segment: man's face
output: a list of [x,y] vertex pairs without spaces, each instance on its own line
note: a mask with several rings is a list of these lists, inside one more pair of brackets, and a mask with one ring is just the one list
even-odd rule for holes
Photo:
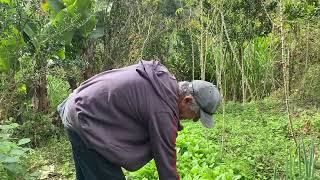
[[186,96],[182,99],[181,99],[178,105],[179,107],[179,119],[190,119],[194,121],[195,122],[199,120],[200,116],[200,112],[196,112],[190,109],[190,106],[193,100],[193,97],[191,96]]

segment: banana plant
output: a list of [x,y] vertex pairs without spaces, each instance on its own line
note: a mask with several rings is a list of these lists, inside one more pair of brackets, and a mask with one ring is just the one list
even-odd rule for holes
[[0,0],[0,9],[1,13],[0,18],[3,20],[8,21],[5,23],[1,23],[0,30],[1,34],[0,35],[0,73],[9,73],[10,69],[18,69],[19,65],[18,61],[17,61],[19,53],[21,49],[24,45],[24,42],[21,35],[19,31],[15,25],[16,23],[14,18],[10,17],[10,16],[18,11],[15,4],[9,0]]
[[38,80],[35,85],[35,106],[38,111],[47,111],[49,108],[49,102],[47,94],[47,61],[53,57],[57,57],[61,59],[65,59],[65,46],[71,45],[72,40],[77,33],[81,37],[88,37],[93,28],[95,27],[96,21],[94,13],[94,2],[91,0],[67,0],[63,1],[57,0],[45,0],[41,5],[43,11],[50,17],[50,21],[42,27],[36,29],[32,28],[32,23],[26,23],[24,31],[33,47],[34,47],[34,52],[33,56],[36,63],[36,69],[39,75]]
[[[90,74],[85,71],[91,71],[85,65],[91,64],[93,57],[94,56],[85,54],[95,47],[93,46],[95,41],[104,35],[104,28],[101,22],[97,22],[101,11],[105,11],[110,12],[112,7],[112,2],[99,1],[95,2],[86,0],[65,0],[62,2],[58,0],[49,0],[44,2],[42,6],[45,11],[54,16],[48,28],[44,30],[44,38],[39,38],[46,42],[53,38],[58,45],[58,48],[53,51],[53,55],[55,56],[59,63],[67,72],[67,79],[72,90],[76,87],[76,83],[73,71],[75,66],[81,66],[84,71],[82,74]],[[51,34],[51,36],[46,36],[46,34]]]
[[12,28],[9,32],[5,32],[3,33],[7,35],[7,37],[0,40],[0,72],[6,72],[8,73],[10,69],[18,69],[19,65],[17,60],[18,58],[18,53],[16,53],[18,49],[18,51],[22,48],[24,44],[24,42],[17,29],[16,28]]
[[[46,0],[42,1],[41,7],[40,11],[36,10],[36,6],[30,2],[5,0],[0,0],[1,8],[4,6],[5,10],[9,14],[0,14],[3,16],[10,17],[10,13],[16,15],[25,17],[21,22],[15,24],[1,32],[0,49],[0,73],[15,72],[18,70],[20,58],[23,56],[21,49],[24,49],[24,55],[29,56],[31,61],[34,61],[35,66],[35,80],[29,86],[34,90],[35,106],[38,111],[47,111],[49,106],[47,94],[47,63],[49,59],[57,59],[66,61],[66,50],[73,50],[73,47],[80,47],[75,51],[79,54],[84,53],[79,50],[84,48],[89,38],[97,39],[102,36],[104,31],[100,29],[94,30],[97,24],[96,13],[104,7],[109,7],[109,4],[102,6],[100,2],[99,9],[95,8],[97,2],[93,0]],[[21,11],[19,13],[16,7],[20,7]],[[18,3],[24,3],[28,5],[24,6]]]

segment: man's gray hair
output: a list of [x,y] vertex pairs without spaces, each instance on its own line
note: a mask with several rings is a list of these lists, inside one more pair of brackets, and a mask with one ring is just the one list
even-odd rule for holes
[[[182,82],[178,82],[179,87],[179,91],[178,93],[180,98],[182,98],[186,96],[190,96],[189,95],[193,96],[192,94],[193,90],[191,82],[185,81],[180,81]],[[196,102],[194,98],[190,104],[189,108],[193,111],[195,112],[199,112],[200,111],[200,107],[199,106]]]

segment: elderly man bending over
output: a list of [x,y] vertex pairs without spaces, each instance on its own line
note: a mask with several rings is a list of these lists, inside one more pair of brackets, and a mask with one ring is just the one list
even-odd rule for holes
[[126,67],[103,72],[85,81],[63,102],[58,107],[58,111],[67,130],[72,147],[73,154],[76,170],[76,176],[78,180],[125,180],[121,167],[131,171],[138,170],[153,158],[155,162],[161,180],[177,180],[179,177],[176,166],[176,140],[177,132],[182,129],[180,123],[182,119],[200,120],[205,127],[209,128],[213,127],[213,115],[219,105],[221,97],[216,87],[209,82],[197,80],[190,82],[178,82],[172,74],[159,61],[141,61],[140,63]]

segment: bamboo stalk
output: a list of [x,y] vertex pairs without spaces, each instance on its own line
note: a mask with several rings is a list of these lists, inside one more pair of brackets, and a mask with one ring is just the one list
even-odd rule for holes
[[204,64],[203,49],[203,17],[202,19],[203,13],[203,1],[200,1],[200,6],[201,10],[200,17],[201,30],[200,41],[200,64],[201,70],[200,68],[201,74],[201,80],[205,80],[205,73]]
[[[196,79],[195,78],[195,62],[194,51],[193,36],[191,29],[190,27],[189,29],[191,41],[192,58],[192,80]],[[191,18],[191,7],[189,10],[190,14],[189,15],[189,22]]]
[[306,50],[306,54],[305,59],[306,57],[305,62],[305,73],[306,73],[308,69],[309,55],[309,22],[307,25],[307,30],[306,34],[307,38],[306,43],[307,43],[306,47],[307,45]]
[[293,137],[295,144],[296,148],[297,146],[297,142],[293,127],[293,126],[290,109],[289,98],[289,61],[290,63],[289,55],[290,53],[288,49],[288,57],[286,57],[285,50],[285,37],[284,24],[283,13],[282,0],[280,0],[280,27],[281,45],[281,57],[283,64],[283,74],[285,98],[286,107],[288,122],[290,127],[291,133],[291,134]]
[[244,65],[243,50],[242,44],[241,43],[239,50],[239,58],[241,65],[241,76],[242,82],[241,80],[242,84],[241,82],[242,88],[242,103],[245,103],[246,99],[245,84],[246,84],[245,82]]
[[[222,81],[222,72],[223,74],[225,73],[224,66],[224,62],[223,43],[223,25],[221,22],[220,33],[220,68],[216,62],[216,70],[218,73],[218,86],[220,90],[220,93],[222,97],[222,103],[221,101],[222,109],[222,127],[221,146],[221,154],[223,158],[224,153],[225,135],[225,97],[224,93],[226,88],[226,81],[223,82],[225,88],[223,88]],[[217,31],[218,33],[218,29],[217,27]],[[223,76],[225,77],[225,75]],[[225,80],[225,78],[223,79]]]
[[143,53],[145,46],[145,45],[149,39],[150,34],[151,30],[151,26],[153,19],[153,12],[152,15],[151,15],[149,24],[148,28],[147,35],[143,43],[140,54],[140,59],[142,59]]
[[[232,53],[233,54],[233,58],[236,63],[236,64],[241,72],[242,73],[244,73],[241,68],[241,66],[238,60],[237,59],[236,54],[233,47],[227,31],[226,25],[224,20],[224,16],[222,11],[220,11],[221,18],[223,29],[224,27],[224,31]],[[248,85],[248,89],[251,96],[253,96],[253,92],[248,82],[248,78],[244,75],[244,80],[247,85]]]
[[191,35],[191,40],[192,54],[192,80],[196,79],[195,78],[195,65],[194,50],[193,39]]

